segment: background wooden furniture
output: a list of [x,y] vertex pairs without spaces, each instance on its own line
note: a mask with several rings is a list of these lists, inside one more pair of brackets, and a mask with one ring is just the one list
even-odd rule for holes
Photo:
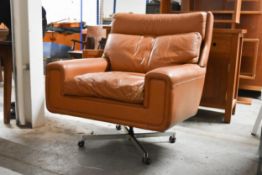
[[74,59],[75,58],[94,58],[101,57],[103,53],[103,50],[91,49],[83,49],[85,50],[80,50],[67,52],[70,54],[70,58]]
[[[241,68],[240,83],[240,89],[252,90],[257,91],[261,91],[262,87],[262,74],[258,71],[262,70],[262,52],[258,51],[262,49],[260,43],[262,39],[262,1],[260,0],[182,0],[181,7],[182,11],[190,11],[211,10],[214,14],[216,19],[215,22],[215,27],[222,28],[231,28],[246,29],[247,32],[243,41],[243,51]],[[161,7],[162,13],[172,13],[170,10],[170,0],[161,0]]]
[[4,122],[5,124],[9,124],[10,122],[10,118],[11,100],[12,82],[12,45],[10,41],[0,41],[0,57],[2,65],[4,68],[4,105],[3,103],[4,109]]
[[[243,41],[243,52],[242,59],[240,80],[240,84],[239,88],[248,90],[261,91],[262,87],[262,75],[259,70],[262,70],[262,52],[258,52],[262,49],[260,42],[262,39],[262,1],[260,0],[182,0],[182,10],[186,11],[190,11],[211,10],[214,14],[216,18],[215,23],[215,27],[224,28],[231,28],[246,29],[247,32]],[[164,2],[169,0],[163,0]]]
[[[239,84],[239,78],[249,78],[254,77],[254,73],[256,72],[256,59],[258,54],[259,44],[259,39],[254,37],[244,38],[245,28],[240,27],[242,22],[243,15],[256,14],[259,12],[255,11],[242,11],[243,7],[259,1],[255,0],[182,0],[181,8],[182,12],[195,11],[212,11],[215,16],[215,27],[220,29],[215,30],[213,36],[213,41],[210,54],[209,62],[207,68],[206,82],[203,93],[203,97],[201,103],[204,106],[224,109],[225,111],[224,121],[228,123],[230,122],[237,100]],[[178,13],[170,10],[170,5],[162,5],[162,13]],[[172,1],[162,0],[161,3],[168,4]],[[244,67],[243,65],[241,65],[242,55],[243,50]],[[240,66],[242,71],[242,75],[240,75]],[[247,21],[249,25],[251,24]]]
[[[73,39],[80,40],[80,33],[66,34],[68,33],[61,33],[49,31],[47,32],[46,33],[44,38],[44,42],[53,42],[58,44],[62,44],[66,46],[71,47],[72,45],[72,41]],[[76,49],[80,50],[80,44],[78,43],[76,43],[75,46]]]
[[[111,27],[106,25],[102,25],[104,26],[88,26],[84,33],[86,38],[84,39],[83,46],[84,46],[82,50],[78,49],[73,49],[73,50],[68,52],[70,56],[70,58],[80,58],[95,57],[99,57],[101,56],[103,51],[102,41],[106,41],[106,39],[109,33],[110,33]],[[88,40],[92,39],[93,42],[89,42]],[[82,42],[77,41],[80,43]]]
[[[262,87],[262,74],[259,72],[262,68],[262,52],[257,52],[262,48],[259,44],[262,37],[261,33],[262,29],[262,1],[260,0],[204,0],[190,0],[191,4],[190,8],[197,11],[200,10],[212,10],[212,11],[218,19],[215,20],[216,26],[217,27],[246,29],[247,33],[243,42],[243,52],[241,68],[240,84],[240,88],[250,90],[261,91]],[[227,25],[230,24],[230,27]]]
[[83,49],[83,53],[82,57],[85,58],[97,58],[102,56],[103,54],[103,50],[97,50],[89,49],[85,49],[84,51]]
[[235,27],[247,29],[247,33],[244,37],[250,39],[250,40],[244,43],[241,70],[240,89],[252,90],[257,91],[261,91],[262,87],[262,72],[261,74],[262,66],[262,53],[261,51],[262,47],[261,43],[262,37],[262,0],[253,0],[251,1],[243,0],[241,15],[241,22]]
[[207,68],[207,72],[205,82],[201,103],[202,106],[225,109],[224,122],[230,123],[232,114],[234,113],[236,105],[238,93],[239,75],[240,71],[241,57],[242,42],[245,31],[237,29],[233,30],[223,29],[215,29],[213,35],[213,39]]

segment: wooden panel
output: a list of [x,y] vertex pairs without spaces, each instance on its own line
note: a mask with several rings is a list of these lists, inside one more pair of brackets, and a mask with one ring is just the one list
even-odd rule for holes
[[184,11],[190,11],[192,6],[190,5],[193,5],[192,0],[182,0],[181,3],[181,10]]
[[196,11],[200,11],[205,10],[203,11],[214,10],[225,10],[224,8],[224,4],[223,0],[195,0],[193,4],[193,10]]
[[[196,11],[210,11],[214,12],[215,18],[215,23],[217,23],[219,24],[215,26],[224,28],[222,27],[228,26],[231,28],[235,28],[235,24],[240,22],[241,8],[242,4],[242,0],[227,1],[225,0],[196,0],[193,2],[191,2],[191,10]],[[221,25],[221,24],[225,24],[226,25]]]
[[160,13],[170,13],[171,7],[171,0],[161,0],[160,7]]
[[81,57],[86,58],[94,58],[101,57],[103,54],[103,50],[96,50],[87,49],[83,50],[83,56]]
[[[212,105],[210,106],[215,107],[224,108],[226,99],[227,84],[228,76],[228,68],[230,57],[230,50],[228,49],[231,45],[231,37],[229,41],[227,36],[215,35],[213,38],[209,61],[208,64],[207,68],[207,72],[205,81],[205,85],[203,93],[202,105],[209,106],[211,103]],[[224,82],[222,87],[221,82]],[[226,43],[226,47],[224,44],[222,43]],[[221,68],[225,68],[226,69],[221,69]]]
[[233,16],[233,21],[234,19],[235,23],[240,23],[240,11],[241,13],[242,0],[235,0],[234,9],[235,12]]
[[[262,41],[262,15],[260,14],[255,14],[253,15],[241,15],[241,23],[236,27],[239,28],[244,28],[248,31],[245,37],[250,38],[256,38]],[[261,74],[262,66],[262,46],[260,42],[259,46],[258,50],[259,50],[257,58],[256,68],[255,77],[252,79],[242,79],[241,77],[240,84],[240,89],[245,89],[250,90],[261,91],[262,87],[262,72]],[[255,2],[245,3],[243,8],[246,10],[257,10],[262,11],[262,1],[259,1]],[[252,63],[243,62],[243,64],[248,64],[244,66],[250,70],[252,66]],[[253,54],[253,50],[252,49],[248,55],[252,55]]]
[[242,61],[241,67],[240,78],[247,79],[254,79],[256,76],[257,58],[258,56],[259,43],[259,39],[244,38],[243,43]]
[[243,31],[231,30],[215,30],[214,32],[207,70],[201,105],[204,106],[216,108],[220,108],[225,110],[225,114],[224,121],[228,123],[231,121],[231,117],[234,111],[236,101],[237,97],[237,92],[238,88],[240,67],[241,54]]

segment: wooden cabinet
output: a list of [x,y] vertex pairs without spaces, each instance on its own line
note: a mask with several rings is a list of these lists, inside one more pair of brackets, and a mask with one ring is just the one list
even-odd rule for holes
[[241,60],[241,52],[243,36],[245,32],[244,30],[239,30],[219,29],[215,29],[213,34],[213,38],[212,43],[209,60],[207,68],[207,71],[201,104],[203,106],[224,109],[225,111],[224,122],[228,123],[231,121],[231,117],[234,112],[234,109],[236,105],[237,97],[237,93],[239,81],[239,75]]
[[248,31],[247,32],[243,41],[243,49],[241,69],[240,76],[240,84],[239,88],[248,90],[261,91],[262,87],[262,52],[259,52],[262,48],[261,42],[262,38],[262,0],[181,0],[182,4],[182,8],[186,11],[192,11],[211,10],[215,16],[215,27],[218,28],[244,29]]
[[[228,123],[230,122],[237,100],[237,94],[239,86],[239,81],[241,76],[241,86],[243,86],[242,79],[249,79],[250,82],[255,76],[257,79],[257,72],[259,68],[259,43],[260,39],[258,33],[257,25],[253,25],[258,20],[250,21],[249,22],[250,16],[256,16],[262,14],[259,10],[260,6],[256,8],[251,8],[250,4],[262,3],[261,1],[255,0],[181,0],[181,6],[182,12],[197,11],[212,11],[215,17],[214,31],[213,38],[207,70],[206,78],[201,105],[209,107],[224,109],[225,111],[224,121]],[[171,11],[168,5],[163,6],[162,13],[179,13],[175,11]],[[169,3],[172,1],[164,0],[161,3]],[[240,76],[240,69],[242,74]]]
[[[262,87],[262,73],[260,72],[262,69],[262,52],[259,52],[262,48],[261,42],[262,38],[262,0],[181,0],[181,6],[182,12],[195,11],[212,11],[215,16],[215,28],[242,29],[246,29],[247,32],[243,41],[243,52],[241,68],[240,85],[240,89],[245,89],[250,90],[261,91]],[[161,12],[164,13],[178,13],[170,11],[170,0],[161,0],[162,5]]]

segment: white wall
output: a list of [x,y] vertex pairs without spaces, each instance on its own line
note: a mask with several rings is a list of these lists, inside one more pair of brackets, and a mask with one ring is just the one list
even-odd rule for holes
[[[144,14],[146,10],[146,0],[117,0],[116,8],[116,12],[127,12],[140,13]],[[113,0],[104,0],[104,17],[109,17],[113,12]]]
[[[146,8],[146,0],[117,0],[116,11],[117,12],[127,12],[140,13],[145,14]],[[108,0],[104,0],[106,1]]]
[[13,51],[15,59],[15,68],[14,68],[16,96],[17,118],[19,124],[24,125],[30,123],[34,127],[41,126],[44,122],[44,95],[45,97],[44,90],[43,67],[42,23],[41,18],[41,4],[40,0],[12,0],[13,22],[13,38],[14,44]]
[[[70,21],[80,21],[80,0],[42,0],[42,4],[46,10],[48,23],[53,22],[59,21],[65,19],[66,19]],[[95,25],[96,23],[96,0],[83,0],[83,21],[84,21],[89,25]]]
[[[76,20],[74,21],[80,21],[80,0],[42,0],[42,3],[45,8],[47,12],[47,17],[48,23],[58,21],[65,19],[66,19],[70,21]],[[126,12],[141,13],[145,13],[146,5],[146,0],[117,0],[116,8],[116,12]],[[96,0],[83,0],[83,21],[84,21],[89,25],[95,25],[96,23]],[[104,2],[104,17],[109,17],[113,12],[113,0],[103,0]]]
[[113,4],[114,0],[104,0],[104,9],[103,7],[104,11],[104,17],[110,17],[113,13]]

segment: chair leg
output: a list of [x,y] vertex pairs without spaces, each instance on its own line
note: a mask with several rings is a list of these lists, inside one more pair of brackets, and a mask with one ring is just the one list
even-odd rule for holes
[[[116,139],[121,139],[126,138],[132,142],[141,154],[142,156],[142,161],[143,163],[148,165],[151,161],[149,155],[149,154],[139,141],[136,139],[139,138],[160,137],[169,136],[169,142],[171,143],[175,143],[176,139],[175,136],[175,132],[170,132],[162,133],[158,132],[152,133],[139,133],[135,134],[134,131],[133,127],[124,127],[124,131],[127,133],[120,134],[116,134],[108,135],[110,134],[104,135],[94,135],[94,133],[93,132],[88,135],[83,135],[81,140],[77,143],[80,148],[84,147],[85,143],[85,141],[90,140],[97,140]],[[121,130],[122,126],[118,125],[116,127],[117,130]]]
[[149,157],[149,154],[148,153],[142,145],[137,139],[135,136],[133,128],[131,126],[129,130],[128,129],[126,126],[125,128],[127,132],[128,130],[130,139],[135,146],[142,155],[142,162],[148,165],[152,162],[151,161]]

